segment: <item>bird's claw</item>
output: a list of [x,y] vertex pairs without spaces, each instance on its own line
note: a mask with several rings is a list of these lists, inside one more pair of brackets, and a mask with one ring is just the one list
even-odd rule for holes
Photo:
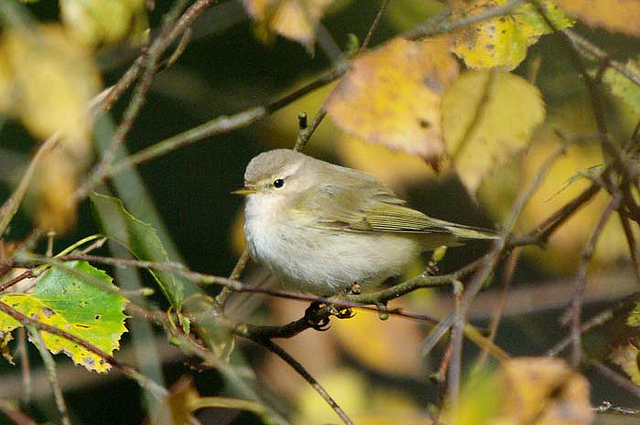
[[320,310],[323,304],[318,301],[313,301],[310,305],[305,311],[304,316],[306,320],[310,327],[317,331],[325,331],[329,329],[330,325],[330,319],[328,316],[324,316],[320,315]]

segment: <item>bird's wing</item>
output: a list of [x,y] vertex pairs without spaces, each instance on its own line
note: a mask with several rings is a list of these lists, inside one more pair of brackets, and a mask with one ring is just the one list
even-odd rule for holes
[[420,212],[405,206],[405,202],[397,197],[389,190],[383,186],[364,181],[359,183],[354,183],[357,187],[351,186],[347,189],[328,183],[323,184],[315,190],[309,192],[298,199],[293,207],[301,213],[313,211],[314,221],[314,226],[326,229],[372,232],[440,233],[445,234],[454,234],[442,222],[432,219]]

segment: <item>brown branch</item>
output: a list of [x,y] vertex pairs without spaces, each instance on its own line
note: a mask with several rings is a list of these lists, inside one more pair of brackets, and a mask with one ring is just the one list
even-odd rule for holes
[[33,278],[34,276],[33,272],[30,270],[26,270],[26,271],[15,277],[6,282],[1,285],[0,286],[0,293],[20,282],[26,279]]
[[352,421],[337,403],[319,383],[296,359],[283,349],[269,339],[253,339],[253,341],[263,346],[278,356],[289,365],[315,389],[318,393],[340,418],[345,425],[353,425]]
[[166,390],[161,386],[150,379],[142,375],[133,368],[126,364],[119,361],[110,355],[83,339],[56,327],[41,322],[31,318],[14,309],[6,303],[0,301],[0,310],[13,318],[26,327],[33,327],[39,330],[62,337],[81,346],[92,353],[95,354],[111,365],[121,370],[125,375],[134,380],[142,387],[146,388],[157,396],[165,394]]
[[611,215],[617,208],[621,198],[618,196],[611,199],[601,216],[589,240],[582,253],[582,257],[575,284],[571,307],[571,336],[573,348],[571,358],[572,366],[578,367],[582,357],[581,330],[581,317],[582,307],[586,283],[586,271],[594,252],[596,244],[603,230]]

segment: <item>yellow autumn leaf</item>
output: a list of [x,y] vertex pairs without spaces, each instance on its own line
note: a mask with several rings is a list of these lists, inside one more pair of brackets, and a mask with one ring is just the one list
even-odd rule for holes
[[[532,4],[527,3],[512,10],[511,14],[488,19],[456,31],[453,36],[452,51],[463,60],[468,67],[477,69],[484,68],[500,68],[506,70],[513,70],[526,58],[527,48],[538,40],[540,36],[551,31]],[[504,5],[509,0],[453,0],[452,5],[452,19],[459,19],[467,18],[484,12],[489,9]],[[547,15],[558,29],[564,28],[572,25],[572,21],[559,10],[551,0],[542,2]]]
[[271,31],[304,45],[308,50],[312,50],[315,38],[316,28],[326,9],[334,0],[243,0],[243,4],[248,14],[261,25],[265,31]]
[[623,33],[629,35],[636,36],[640,36],[640,2],[636,0],[557,0],[558,5],[569,13],[576,16],[582,21],[592,26],[606,29],[610,31]]
[[588,425],[593,421],[594,415],[589,400],[589,384],[585,377],[574,371],[561,359],[546,357],[534,358],[521,357],[509,360],[502,364],[502,368],[490,374],[478,375],[465,385],[457,410],[446,412],[447,423],[458,425],[521,425],[535,423],[541,425]]
[[2,79],[6,85],[0,92],[7,97],[0,101],[0,105],[5,107],[0,113],[11,115],[21,120],[27,129],[37,138],[44,139],[59,131],[64,139],[72,142],[69,148],[85,152],[88,148],[88,142],[92,127],[92,118],[88,108],[89,101],[97,94],[99,87],[99,73],[88,51],[68,37],[63,28],[57,25],[30,28],[26,30],[12,28],[4,31],[0,40],[0,61],[3,65]]
[[341,129],[366,142],[381,144],[391,149],[420,155],[432,164],[437,165],[444,152],[440,125],[442,96],[445,90],[458,73],[458,64],[448,50],[449,39],[441,37],[417,42],[396,38],[387,43],[380,49],[360,55],[352,63],[351,69],[328,99],[326,106],[329,115]]
[[422,367],[422,359],[420,353],[420,347],[424,336],[416,323],[392,317],[386,321],[382,322],[376,313],[366,312],[359,312],[349,320],[337,321],[332,325],[341,344],[358,362],[372,369],[387,374],[406,376],[414,376],[420,372]]
[[380,145],[365,143],[343,132],[339,137],[336,146],[336,153],[346,166],[358,169],[374,175],[400,195],[407,186],[422,182],[435,175],[433,169],[427,165],[422,157],[398,151],[392,151]]
[[502,373],[506,383],[504,415],[516,424],[525,424],[534,422],[541,425],[587,425],[593,421],[594,415],[589,400],[589,384],[585,377],[574,371],[561,359],[546,357],[525,357],[512,359],[503,365]]
[[99,89],[99,74],[88,51],[73,39],[69,38],[61,26],[51,25],[32,28],[28,30],[13,28],[4,31],[0,41],[0,113],[15,117],[38,139],[46,139],[55,133],[59,134],[61,140],[56,148],[42,159],[35,184],[39,197],[36,215],[41,228],[61,232],[68,230],[75,221],[75,205],[70,196],[75,189],[79,176],[85,169],[90,159],[93,120],[88,105]]
[[491,172],[497,165],[506,161],[527,146],[535,128],[543,122],[545,114],[544,104],[538,89],[522,78],[511,73],[496,71],[468,71],[460,76],[446,92],[443,102],[442,122],[444,138],[447,151],[457,170],[462,181],[470,193],[475,194],[482,178]]
[[130,36],[135,41],[140,41],[148,27],[148,20],[145,5],[145,0],[59,0],[61,19],[74,38],[87,45],[93,46],[116,43]]
[[[530,230],[555,211],[560,208],[588,187],[591,182],[586,178],[579,178],[580,174],[588,172],[591,167],[598,166],[602,163],[602,153],[599,145],[594,144],[589,146],[570,146],[565,154],[551,168],[541,186],[531,198],[523,212],[521,220],[524,229]],[[581,262],[581,252],[609,201],[610,197],[603,193],[595,196],[590,202],[575,213],[570,219],[554,232],[544,250],[532,247],[526,250],[526,255],[539,265],[556,272],[573,273]],[[601,233],[591,261],[592,266],[612,264],[629,254],[623,230],[619,220],[612,218],[607,223]],[[559,145],[550,141],[541,141],[533,144],[523,159],[523,184],[530,182],[540,166]],[[636,237],[640,236],[636,228]]]

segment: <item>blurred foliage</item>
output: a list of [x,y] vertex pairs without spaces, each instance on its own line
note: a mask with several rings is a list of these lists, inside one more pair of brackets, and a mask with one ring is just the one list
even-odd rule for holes
[[[32,253],[50,256],[90,234],[104,232],[112,238],[110,247],[91,246],[92,253],[131,260],[123,248],[140,261],[179,262],[194,271],[229,276],[243,243],[241,202],[229,193],[241,186],[244,166],[258,152],[277,147],[292,147],[299,133],[297,114],[306,111],[310,123],[321,108],[329,114],[304,149],[306,153],[372,173],[417,208],[472,225],[493,222],[497,228],[505,224],[518,197],[554,152],[564,148],[522,210],[512,232],[517,236],[528,232],[600,178],[610,158],[604,153],[596,121],[607,120],[610,140],[624,154],[630,168],[637,167],[638,79],[638,46],[640,3],[621,0],[552,0],[515,5],[510,16],[497,16],[453,30],[448,25],[508,4],[507,0],[390,1],[367,48],[356,52],[354,40],[363,41],[383,1],[329,0],[250,0],[221,2],[202,10],[181,43],[172,42],[160,58],[138,116],[126,127],[140,87],[126,89],[110,111],[98,111],[106,93],[138,59],[147,60],[169,11],[181,2],[71,0],[22,2],[0,1],[0,222],[11,223],[0,231],[0,286],[9,283],[28,267],[43,266]],[[131,282],[111,282],[121,268],[66,262],[77,274],[52,266],[36,283],[27,279],[0,292],[0,301],[36,320],[59,327],[110,353],[119,347],[124,325],[123,296],[132,303],[121,356],[151,379],[171,389],[160,397],[110,373],[108,386],[95,378],[75,379],[76,369],[56,356],[59,376],[75,423],[159,423],[170,417],[182,424],[196,414],[202,423],[254,424],[291,422],[308,424],[336,422],[336,415],[313,389],[273,353],[230,342],[221,357],[209,337],[226,324],[210,306],[218,287],[202,277],[203,293],[187,279],[162,268],[140,272],[141,287],[112,294],[98,286],[136,288]],[[637,222],[614,215],[604,226],[592,253],[587,245],[612,197],[603,191],[575,213],[540,247],[527,247],[515,271],[510,295],[523,293],[499,326],[495,344],[515,355],[541,353],[567,335],[558,308],[569,305],[576,272],[588,258],[590,300],[602,303],[586,309],[582,319],[611,308],[610,328],[597,328],[585,335],[586,352],[639,384],[637,312],[620,314],[613,306],[638,288],[631,272],[635,254],[628,241],[640,238]],[[404,318],[382,320],[374,313],[359,311],[352,320],[332,320],[332,329],[277,341],[315,377],[357,424],[429,424],[442,403],[443,360],[449,355],[446,335],[427,357],[421,351],[432,326]],[[440,412],[450,424],[585,424],[593,422],[587,379],[558,358],[517,357],[493,361],[477,375],[466,371],[457,411]],[[248,127],[227,129],[108,178],[95,178],[95,164],[112,154],[115,162],[218,117],[226,117],[278,99],[335,70],[346,70],[344,77],[279,108]],[[281,325],[302,317],[306,304],[239,293],[228,302],[249,323]],[[595,80],[605,114],[596,118],[583,81],[564,44],[537,13],[539,6],[557,29],[570,28],[605,51],[605,61],[583,45],[579,48],[587,74]],[[391,308],[443,318],[456,307],[448,290],[424,290],[394,301]],[[63,352],[90,370],[107,371],[104,359],[61,337],[42,332],[44,343],[53,352]],[[40,422],[58,419],[45,378],[32,387],[33,404],[23,399],[19,407]],[[0,351],[7,360],[25,361],[15,350],[25,342],[18,329],[25,325],[4,312],[0,314]],[[22,377],[18,368],[2,361],[0,398],[22,399]],[[638,403],[607,381],[588,375],[595,399]],[[443,267],[457,269],[489,248],[472,246],[448,251]],[[112,197],[93,197],[103,204],[101,229],[78,190],[83,184]],[[493,287],[470,317],[484,326],[490,311],[504,308]],[[439,36],[404,38],[432,18]],[[252,265],[241,278],[247,284],[260,284],[269,279]],[[478,348],[466,341],[462,369],[469,370]],[[176,314],[186,296],[200,309]],[[52,149],[36,162],[36,152],[55,136]],[[496,283],[509,272],[499,267],[494,274]],[[34,354],[29,358],[37,371],[41,362]],[[636,185],[628,198],[639,200]],[[81,242],[73,254],[90,248]],[[195,335],[190,345],[182,331]],[[620,67],[604,67],[613,58]]]

